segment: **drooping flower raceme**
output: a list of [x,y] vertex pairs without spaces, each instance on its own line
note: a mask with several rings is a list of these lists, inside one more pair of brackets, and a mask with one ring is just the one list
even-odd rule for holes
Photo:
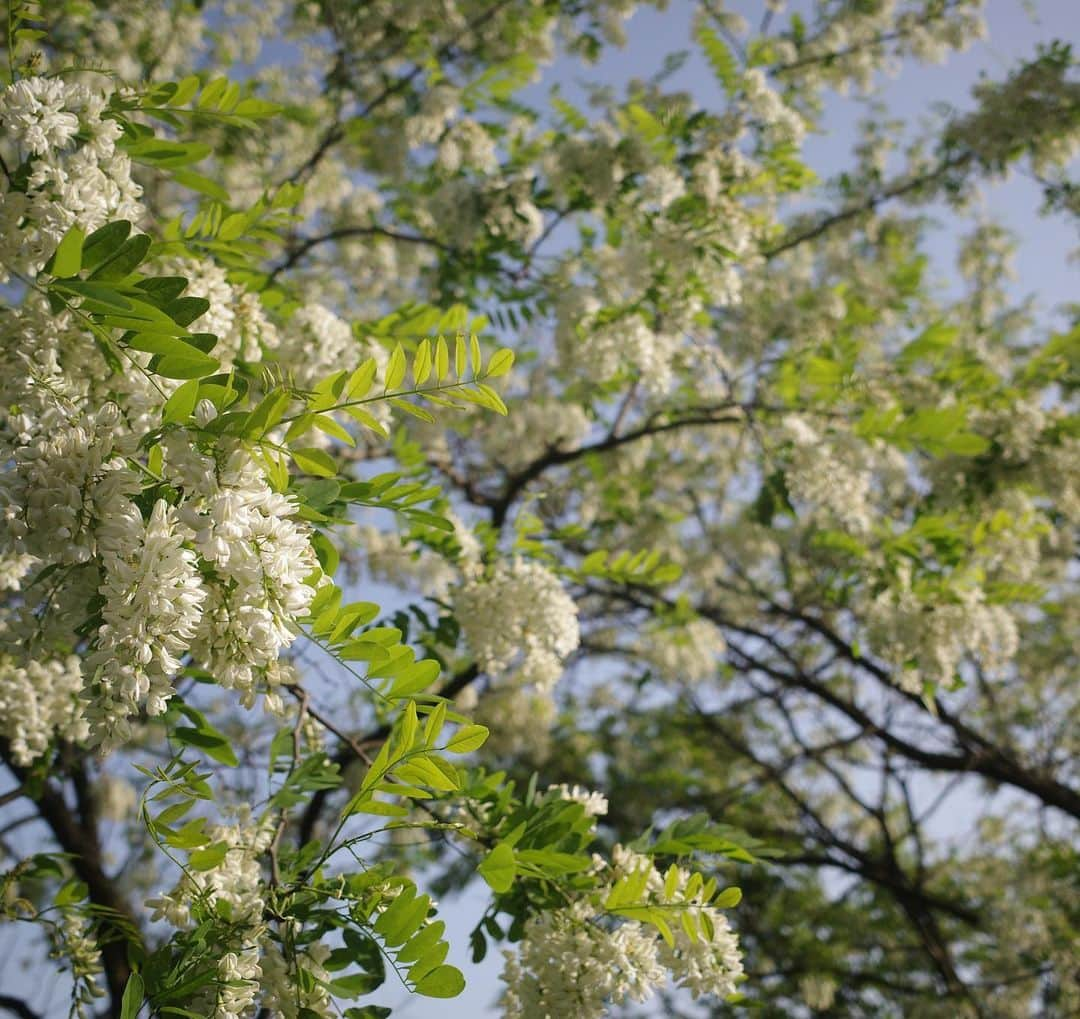
[[107,748],[129,737],[128,717],[144,704],[149,715],[161,715],[172,692],[172,680],[181,667],[181,659],[195,635],[205,596],[194,551],[186,547],[174,510],[163,500],[157,500],[146,523],[134,501],[120,493],[107,505],[96,537],[104,578],[98,592],[103,600],[102,619],[95,641],[95,649],[86,662],[92,695],[89,713],[93,738]]
[[517,559],[508,564],[500,563],[488,577],[471,581],[455,592],[454,601],[457,618],[461,620],[466,640],[481,669],[492,675],[511,674],[516,682],[535,686],[542,691],[550,691],[562,674],[565,661],[579,646],[580,636],[576,605],[555,574],[539,563]]
[[75,655],[43,661],[24,660],[12,655],[4,655],[0,660],[0,735],[9,742],[13,759],[20,765],[26,766],[43,753],[57,732],[67,739],[77,741],[85,738],[88,732],[81,699],[83,682],[80,659]]
[[[727,996],[733,993],[744,971],[737,939],[720,910],[705,904],[702,881],[676,866],[664,877],[656,870],[651,859],[616,845],[613,853],[609,884],[602,886],[594,899],[579,899],[567,908],[541,914],[529,920],[517,952],[505,951],[503,1009],[508,1019],[553,1019],[564,1016],[601,1019],[611,1007],[628,1002],[643,1002],[670,980],[696,998],[703,995]],[[644,880],[640,898],[617,916],[604,908],[617,882],[633,874]],[[625,916],[654,907],[670,918],[670,941],[664,939],[655,927]],[[680,911],[693,920],[685,925],[678,920]],[[694,927],[693,938],[684,927]],[[598,866],[607,866],[597,857]]]
[[115,147],[122,132],[118,123],[103,116],[108,97],[85,86],[55,78],[36,77],[19,80],[0,93],[0,125],[5,135],[31,159],[26,191],[13,190],[8,183],[0,193],[0,280],[6,281],[11,270],[33,274],[42,267],[71,225],[78,224],[87,234],[113,219],[136,221],[141,217],[140,188],[131,178],[129,157]]
[[[277,660],[296,638],[294,619],[307,613],[315,590],[306,582],[318,569],[307,525],[294,519],[296,503],[269,487],[259,466],[242,447],[224,452],[221,462],[198,449],[188,434],[178,431],[166,440],[166,459],[185,494],[178,513],[201,559],[212,568],[212,576],[205,581],[208,596],[190,648],[195,659],[213,674],[220,685],[240,691],[245,705],[253,703],[259,678],[272,687],[282,680]],[[201,413],[208,418],[211,408],[201,408]]]

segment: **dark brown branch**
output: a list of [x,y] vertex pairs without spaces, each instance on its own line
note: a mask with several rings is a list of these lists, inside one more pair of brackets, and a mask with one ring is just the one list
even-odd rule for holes
[[0,1009],[4,1009],[21,1019],[43,1019],[40,1015],[29,1007],[25,1001],[10,995],[4,994],[0,994]]
[[509,510],[522,491],[549,468],[573,462],[594,453],[608,452],[645,438],[688,427],[738,423],[743,420],[741,413],[730,414],[738,406],[732,402],[714,407],[697,409],[667,420],[651,420],[620,435],[610,433],[601,440],[570,449],[552,447],[521,470],[509,476],[501,494],[490,502],[492,523],[497,529],[504,524]]
[[[310,157],[288,177],[288,182],[295,183],[310,176],[329,151],[346,136],[345,127],[338,120],[326,131]],[[419,62],[406,74],[388,83],[358,111],[355,119],[362,119],[369,116],[387,100],[408,87],[423,71],[427,65]],[[460,40],[478,30],[508,4],[510,0],[500,0],[465,26],[432,55],[440,65],[450,56]]]
[[420,235],[403,233],[384,227],[375,225],[342,227],[323,234],[304,238],[291,248],[285,258],[269,272],[268,280],[272,282],[283,272],[293,267],[313,249],[322,244],[353,237],[366,236],[376,236],[388,238],[399,242],[430,246],[446,252],[454,252],[452,247],[436,239]]
[[765,258],[770,260],[802,244],[821,236],[839,224],[873,212],[882,204],[937,183],[951,171],[961,168],[973,160],[974,154],[969,151],[944,160],[932,170],[924,174],[897,182],[874,195],[869,196],[860,203],[826,216],[810,227],[792,231],[776,245],[763,251]]
[[44,783],[35,798],[27,791],[28,771],[13,761],[6,741],[0,741],[0,756],[24,789],[24,794],[34,802],[41,818],[48,826],[60,847],[71,856],[71,865],[77,877],[86,884],[90,900],[105,911],[100,921],[101,934],[99,938],[103,966],[110,997],[110,1016],[119,1016],[123,991],[131,971],[128,961],[128,944],[137,929],[133,912],[114,881],[104,870],[101,845],[97,838],[85,829],[67,804],[61,791],[49,783]]

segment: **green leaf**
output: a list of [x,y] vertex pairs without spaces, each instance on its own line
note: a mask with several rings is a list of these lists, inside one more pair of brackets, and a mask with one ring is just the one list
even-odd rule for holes
[[482,725],[473,724],[464,726],[458,730],[448,742],[446,748],[450,753],[463,754],[471,752],[482,746],[487,739],[489,734],[488,728]]
[[501,894],[510,890],[517,872],[517,867],[513,849],[504,842],[495,846],[477,868],[478,872],[495,892]]
[[432,746],[438,737],[446,720],[447,710],[447,705],[445,701],[440,701],[429,716],[425,725],[423,738],[425,745]]
[[990,441],[982,436],[972,432],[959,432],[948,436],[941,441],[941,446],[949,452],[962,456],[977,456],[986,452],[990,447]]
[[72,877],[64,883],[57,892],[54,901],[54,905],[59,906],[67,905],[82,901],[88,895],[88,888],[86,883]]
[[395,773],[405,781],[412,784],[426,786],[439,791],[449,792],[456,791],[458,787],[457,781],[451,777],[436,764],[436,758],[427,758],[417,756],[396,768]]
[[85,234],[81,227],[76,224],[69,229],[61,240],[51,260],[51,266],[48,270],[53,275],[59,277],[70,277],[78,274],[81,267],[82,252]]
[[198,100],[196,105],[198,109],[215,109],[219,101],[225,93],[229,85],[228,80],[222,76],[210,82],[203,90]]
[[447,344],[445,338],[441,335],[439,335],[436,342],[434,362],[435,366],[436,380],[441,383],[447,376],[449,372],[449,353]]
[[253,438],[258,438],[263,436],[280,422],[291,401],[291,396],[285,389],[274,389],[266,395],[260,403],[251,411],[245,424],[244,434]]
[[204,849],[198,849],[190,854],[188,863],[191,868],[197,871],[207,871],[219,866],[226,856],[229,848],[228,844],[224,842],[217,842]]
[[178,727],[171,734],[180,743],[200,749],[213,759],[229,766],[237,766],[239,762],[227,738],[207,723],[200,728]]
[[115,252],[125,241],[132,229],[132,225],[129,221],[120,220],[106,224],[88,235],[82,246],[82,268],[91,270]]
[[385,390],[388,391],[397,389],[405,377],[407,362],[402,346],[399,342],[395,347],[388,361],[385,378]]
[[427,380],[431,373],[432,367],[432,353],[430,341],[426,337],[420,341],[413,363],[413,375],[415,385],[419,387]]
[[720,909],[731,908],[738,905],[742,898],[741,890],[737,887],[732,886],[724,889],[710,904],[714,907]]
[[217,231],[217,236],[220,240],[227,241],[235,240],[242,236],[250,224],[248,213],[233,213],[226,217]]
[[715,76],[729,94],[736,90],[739,78],[737,61],[725,43],[715,31],[703,24],[695,32],[696,38],[701,45],[706,59]]
[[[168,303],[163,310],[174,321],[183,326],[188,326],[199,318],[209,310],[210,302],[204,298],[192,296],[178,298]],[[202,335],[213,335],[211,334],[198,334]]]
[[489,377],[498,377],[506,374],[512,368],[515,358],[514,352],[507,348],[501,348],[494,353],[488,363],[486,374]]
[[331,478],[336,476],[338,472],[336,463],[332,457],[323,450],[315,448],[303,448],[290,451],[292,458],[299,468],[306,473],[314,476]]
[[465,980],[460,970],[450,965],[443,965],[437,967],[418,981],[415,989],[417,993],[428,997],[447,998],[455,997],[463,991],[465,986]]
[[143,978],[136,971],[129,976],[122,998],[120,1014],[120,1019],[135,1019],[143,1004],[145,991]]
[[408,963],[418,961],[440,942],[445,931],[445,923],[441,921],[434,921],[421,928],[400,950],[397,954],[397,962],[402,963]]
[[206,143],[196,142],[180,142],[159,138],[150,138],[126,146],[127,153],[136,161],[169,168],[183,166],[200,161],[212,152],[212,147]]
[[138,234],[128,239],[108,257],[102,261],[89,277],[93,280],[120,280],[127,276],[144,261],[152,242],[149,234]]
[[389,433],[382,423],[378,421],[375,417],[360,407],[356,406],[349,406],[345,408],[345,412],[367,428],[375,432],[385,438]]
[[387,696],[395,699],[406,697],[425,689],[433,683],[440,673],[440,667],[438,662],[432,659],[427,659],[409,666],[396,677],[391,689],[387,692]]
[[260,118],[274,115],[282,111],[282,107],[275,103],[254,97],[250,97],[240,101],[231,112],[235,116],[250,118]]
[[153,360],[150,367],[151,371],[166,378],[177,379],[199,379],[215,374],[220,367],[220,363],[213,358],[194,350],[189,354],[167,354]]
[[350,375],[344,390],[344,395],[347,400],[362,399],[370,389],[376,373],[377,365],[374,358],[368,358]]
[[175,168],[170,170],[173,180],[185,188],[205,195],[223,203],[228,203],[230,199],[229,192],[217,182],[206,176],[187,168]]
[[900,366],[909,366],[912,362],[922,359],[932,360],[950,348],[960,336],[960,329],[941,322],[937,322],[928,327],[922,334],[903,348],[896,357]]
[[332,980],[329,984],[329,989],[334,996],[347,999],[356,998],[371,992],[379,986],[382,980],[379,976],[365,973],[354,973]]

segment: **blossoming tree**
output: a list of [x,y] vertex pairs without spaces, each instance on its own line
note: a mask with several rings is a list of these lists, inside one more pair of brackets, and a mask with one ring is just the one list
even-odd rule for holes
[[[872,87],[892,64],[943,59],[981,37],[980,0],[834,0],[794,14],[769,1],[752,24],[712,1],[694,11],[693,36],[718,82],[710,105],[666,85],[677,62],[620,95],[596,86],[588,112],[529,85],[557,51],[588,64],[621,39],[626,0],[441,0],[435,2],[19,2],[5,10],[8,78],[0,97],[0,266],[3,294],[0,754],[5,937],[64,975],[62,1015],[372,1019],[401,991],[452,999],[464,989],[435,900],[471,882],[487,894],[469,943],[477,963],[497,944],[505,954],[501,1015],[595,1018],[646,1003],[651,1014],[1063,1016],[1076,1009],[1077,861],[1075,528],[1080,512],[1080,435],[1074,410],[1078,330],[1052,331],[1006,294],[1009,235],[981,218],[962,244],[957,292],[942,295],[928,278],[922,207],[947,201],[960,223],[981,181],[1020,166],[1039,180],[1048,214],[1076,213],[1068,162],[1080,133],[1080,87],[1068,45],[1050,44],[907,145],[871,119],[847,171],[824,190],[800,153],[830,90]],[[981,810],[975,844],[957,842],[935,818],[981,782],[1004,791]],[[36,1016],[34,977],[3,981],[0,1010]]]

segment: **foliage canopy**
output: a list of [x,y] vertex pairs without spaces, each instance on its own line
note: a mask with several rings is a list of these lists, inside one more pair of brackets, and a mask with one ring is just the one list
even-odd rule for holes
[[[503,946],[502,1014],[533,1019],[610,1014],[1063,1017],[1080,1011],[1076,544],[1080,491],[1076,308],[1057,329],[1008,294],[1009,234],[974,208],[981,183],[1021,169],[1039,181],[1046,215],[1076,216],[1070,161],[1080,137],[1080,83],[1070,46],[1056,41],[907,136],[881,115],[867,118],[848,169],[823,182],[802,154],[832,92],[873,88],[890,67],[944,59],[982,37],[980,0],[825,0],[789,13],[771,0],[752,24],[713,1],[694,5],[693,41],[716,79],[709,98],[670,85],[684,55],[621,92],[595,85],[580,105],[533,82],[557,53],[586,67],[620,42],[628,0],[441,0],[430,3],[11,0],[4,13],[8,76],[0,96],[2,330],[0,609],[1,886],[6,932],[67,974],[71,1015],[374,1019],[401,993],[452,999],[466,986],[436,901],[470,883],[488,896],[469,943],[474,961]],[[963,233],[954,285],[941,287],[926,252],[927,209],[944,204]],[[34,1017],[32,986],[0,990],[0,1010]]]

